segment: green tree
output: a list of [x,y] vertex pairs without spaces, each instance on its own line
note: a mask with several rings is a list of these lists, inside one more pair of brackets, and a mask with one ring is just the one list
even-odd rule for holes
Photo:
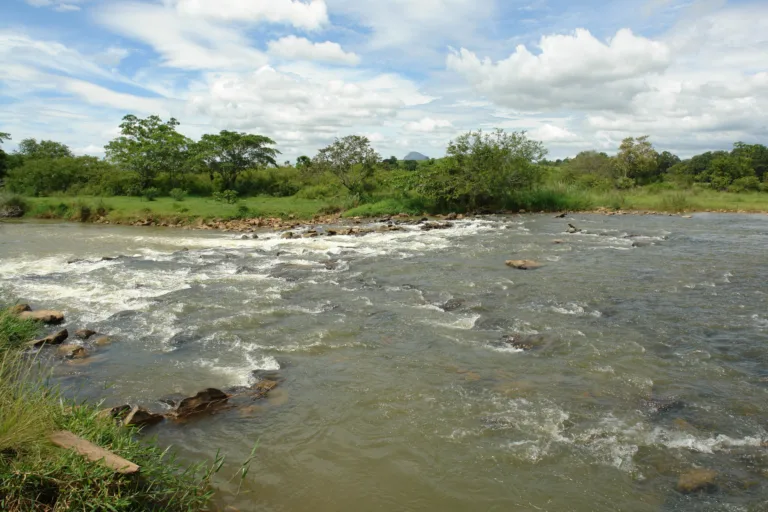
[[[0,147],[0,178],[3,178],[5,175],[9,166],[8,161],[8,156],[6,152]],[[5,132],[0,132],[0,145],[4,142],[11,139],[11,135]]]
[[108,143],[105,147],[107,159],[136,174],[140,191],[149,188],[160,173],[164,172],[168,173],[171,185],[175,185],[187,162],[192,141],[178,132],[176,128],[180,123],[172,117],[166,123],[158,116],[154,115],[142,120],[134,115],[126,115],[120,125],[121,135]]
[[46,158],[33,158],[25,160],[22,165],[9,171],[6,184],[9,190],[16,193],[33,196],[43,196],[55,193],[95,193],[99,194],[103,192],[100,185],[103,178],[114,174],[112,166],[107,162],[92,156],[81,156],[79,157],[64,157],[52,159]]
[[628,178],[640,184],[650,183],[658,177],[658,160],[657,153],[649,140],[649,136],[645,135],[638,138],[628,137],[623,140],[620,146],[616,161],[617,165],[617,169],[621,178]]
[[711,183],[712,187],[718,190],[725,190],[736,180],[742,178],[755,177],[755,173],[750,160],[747,156],[736,156],[726,153],[713,159],[710,164],[706,172],[707,179]]
[[311,166],[311,160],[308,156],[304,155],[303,155],[299,157],[298,156],[296,166],[298,169],[305,170],[309,169]]
[[251,168],[264,167],[269,165],[277,166],[276,157],[281,152],[269,146],[276,144],[273,140],[264,136],[223,130],[218,134],[205,134],[195,146],[196,157],[206,165],[212,172],[216,173],[221,177],[223,190],[234,190],[237,178],[239,174]]
[[399,185],[405,186],[445,207],[457,206],[472,209],[487,206],[501,207],[517,191],[533,188],[542,180],[542,169],[537,164],[546,154],[546,150],[541,142],[530,140],[524,132],[505,133],[502,129],[489,133],[480,131],[467,133],[450,142],[447,151],[447,157],[433,165],[419,167],[417,171],[403,174]]
[[22,140],[19,144],[18,153],[22,155],[25,159],[54,159],[74,156],[69,147],[61,143],[49,140],[42,140],[39,142],[33,138],[28,138]]
[[404,161],[403,162],[403,166],[405,170],[410,171],[415,171],[418,167],[418,162],[415,160],[406,160]]
[[376,166],[380,160],[379,154],[370,146],[370,141],[366,136],[350,135],[341,139],[337,139],[330,145],[320,150],[313,160],[313,167],[318,172],[328,172],[338,178],[342,185],[353,194],[360,195],[364,193],[367,182],[374,172]]
[[748,144],[741,142],[736,142],[731,153],[732,156],[748,158],[758,180],[762,179],[768,175],[768,147],[761,144]]
[[668,151],[664,151],[657,154],[657,170],[659,175],[666,174],[672,167],[681,162],[681,159],[677,156]]

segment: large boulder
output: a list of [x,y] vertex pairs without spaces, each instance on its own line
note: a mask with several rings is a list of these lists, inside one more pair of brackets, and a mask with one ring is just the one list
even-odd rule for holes
[[63,343],[68,337],[68,331],[64,329],[43,338],[31,341],[28,345],[31,347],[40,347],[44,345],[59,345]]
[[702,468],[696,468],[680,475],[677,485],[677,491],[687,494],[702,491],[712,491],[716,489],[716,479],[718,475],[716,471]]
[[453,224],[449,222],[440,223],[438,222],[426,222],[421,226],[421,230],[424,231],[447,229],[452,228]]
[[19,318],[26,320],[32,320],[41,322],[45,324],[56,325],[61,324],[64,320],[64,315],[61,311],[47,310],[41,310],[37,311],[24,311],[18,314]]
[[222,391],[214,388],[209,388],[199,392],[194,396],[183,399],[178,405],[175,411],[177,417],[182,418],[201,413],[212,411],[226,404],[230,396]]
[[536,261],[530,260],[509,260],[504,263],[510,267],[522,270],[534,270],[539,268],[543,266],[542,264]]

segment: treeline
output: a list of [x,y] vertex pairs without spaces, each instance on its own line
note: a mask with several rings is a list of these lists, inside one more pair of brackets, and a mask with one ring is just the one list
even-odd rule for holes
[[[400,161],[395,157],[382,159],[365,137],[355,135],[337,139],[312,157],[300,156],[295,163],[279,163],[280,153],[270,137],[229,131],[204,135],[197,142],[177,132],[178,120],[153,116],[143,119],[128,114],[120,126],[120,135],[105,146],[105,159],[74,155],[66,145],[49,140],[22,139],[16,152],[7,155],[0,148],[0,177],[7,191],[26,196],[75,195],[106,196],[139,196],[150,200],[163,195],[182,201],[185,195],[212,197],[229,202],[248,195],[291,196],[307,199],[337,199],[349,207],[391,196],[416,201],[434,210],[457,209],[502,209],[521,202],[518,197],[531,191],[566,187],[598,191],[625,190],[637,187],[676,188],[701,188],[737,192],[768,191],[768,149],[765,145],[736,143],[731,151],[712,151],[683,160],[667,151],[657,152],[647,136],[625,139],[615,155],[587,150],[570,159],[550,161],[543,143],[529,139],[525,132],[469,132],[449,142],[445,157],[423,161]],[[0,133],[0,142],[10,139],[10,134]]]

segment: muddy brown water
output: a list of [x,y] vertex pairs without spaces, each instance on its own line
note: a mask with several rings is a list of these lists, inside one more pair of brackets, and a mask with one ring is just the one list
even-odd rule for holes
[[[181,425],[162,424],[147,431],[176,447],[184,461],[211,460],[220,449],[229,462],[218,480],[217,504],[245,511],[432,511],[768,511],[768,220],[767,216],[700,214],[691,219],[660,216],[504,216],[456,221],[450,229],[423,232],[416,228],[366,236],[284,240],[269,232],[252,241],[228,233],[50,223],[0,223],[0,293],[41,307],[65,310],[69,330],[86,327],[109,335],[113,341],[80,365],[53,360],[55,378],[71,394],[117,405],[130,401],[161,412],[164,397],[193,394],[204,387],[246,386],[254,382],[254,370],[278,371],[283,381],[268,399]],[[717,490],[685,496],[675,490],[679,475],[694,467],[717,470]],[[238,479],[228,481],[258,439],[257,456],[237,496]],[[505,335],[529,335],[536,347],[524,353],[503,342]],[[526,272],[504,266],[506,259],[535,259],[545,266]],[[565,235],[569,222],[585,231]]]

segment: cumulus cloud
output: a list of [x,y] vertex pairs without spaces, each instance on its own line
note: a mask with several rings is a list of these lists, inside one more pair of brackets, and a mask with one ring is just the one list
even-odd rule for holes
[[543,36],[539,44],[539,53],[534,54],[521,44],[509,58],[495,63],[490,58],[480,59],[475,53],[463,48],[448,54],[447,67],[459,73],[479,91],[501,105],[516,108],[584,108],[615,107],[627,103],[637,94],[646,89],[643,78],[649,74],[663,72],[670,64],[670,51],[664,43],[637,36],[627,29],[620,29],[614,37],[605,42],[598,40],[588,30],[578,29],[573,34]]
[[339,44],[330,41],[319,43],[314,43],[305,38],[301,38],[294,36],[288,36],[268,43],[269,53],[285,59],[297,60],[320,61],[353,66],[360,63],[360,57],[354,53],[345,52]]
[[296,0],[219,0],[215,1],[205,0],[176,0],[175,4],[178,12],[187,16],[191,16],[230,21],[283,23],[292,25],[298,28],[313,30],[320,28],[329,23],[327,7],[323,0],[313,0],[309,3]]
[[579,142],[582,140],[579,136],[565,128],[547,123],[546,123],[530,131],[528,134],[530,138],[547,143],[557,142],[558,143],[564,143]]
[[117,3],[107,5],[97,12],[97,19],[100,23],[118,33],[150,45],[164,60],[164,65],[176,68],[195,70],[226,69],[239,68],[252,69],[260,67],[268,62],[266,55],[252,47],[251,42],[237,30],[211,23],[203,19],[181,17],[173,10],[161,6],[142,3]]
[[437,131],[449,131],[454,129],[453,125],[450,121],[443,119],[434,119],[429,117],[425,117],[421,119],[422,120],[410,122],[404,125],[404,129],[410,132],[420,132],[429,133]]

